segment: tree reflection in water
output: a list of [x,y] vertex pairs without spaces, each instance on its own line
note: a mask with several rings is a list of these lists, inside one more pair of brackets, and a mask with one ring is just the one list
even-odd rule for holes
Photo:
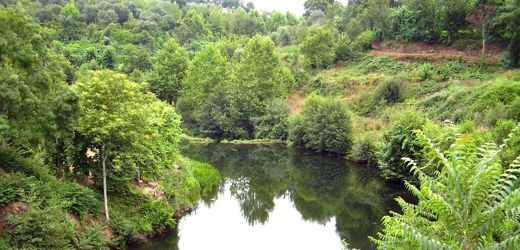
[[[380,229],[380,219],[390,210],[398,209],[393,199],[399,195],[407,195],[402,189],[388,187],[374,170],[366,167],[357,165],[344,160],[323,155],[300,150],[287,148],[282,145],[245,145],[211,144],[207,145],[192,144],[183,146],[183,154],[196,160],[210,163],[218,169],[223,177],[220,188],[224,188],[224,183],[229,183],[231,195],[239,201],[242,214],[246,221],[252,226],[258,223],[263,224],[269,220],[269,215],[275,208],[275,198],[289,197],[291,201],[304,220],[325,224],[335,217],[336,225],[336,230],[341,238],[346,240],[352,248],[369,249],[374,247],[368,240],[368,236],[374,236]],[[204,198],[204,203],[209,206],[217,197],[220,192],[215,192],[213,196]]]

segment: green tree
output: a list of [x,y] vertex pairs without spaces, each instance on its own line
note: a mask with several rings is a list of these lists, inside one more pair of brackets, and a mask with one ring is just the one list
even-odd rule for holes
[[190,9],[186,14],[183,20],[181,25],[177,31],[179,39],[183,44],[192,42],[198,40],[200,36],[207,34],[208,32],[206,25],[204,21],[204,17],[202,16],[194,10]]
[[283,14],[277,11],[274,11],[269,17],[267,20],[267,29],[272,32],[277,30],[279,27],[287,25],[288,21],[287,22],[287,17]]
[[149,53],[142,47],[132,44],[126,44],[118,55],[117,60],[119,64],[118,69],[125,73],[130,74],[137,70],[142,71],[148,71],[152,66]]
[[111,170],[107,168],[107,164],[114,169],[114,165],[106,161],[115,157],[116,153],[127,145],[131,145],[138,142],[143,141],[147,131],[148,125],[146,106],[154,97],[150,94],[146,94],[142,92],[143,86],[139,84],[128,81],[125,75],[115,73],[106,70],[102,71],[93,72],[88,81],[75,84],[74,89],[79,96],[80,110],[79,131],[89,139],[97,152],[96,155],[102,164],[103,187],[106,221],[110,220],[109,214],[107,190],[107,172]]
[[189,104],[189,106],[195,109],[199,108],[206,99],[214,92],[216,88],[223,88],[227,83],[229,78],[227,61],[221,54],[219,49],[214,45],[206,45],[202,51],[196,53],[194,58],[190,63],[187,70],[186,76],[183,82],[183,97]]
[[488,30],[493,17],[496,15],[496,9],[494,6],[483,4],[479,4],[476,9],[473,10],[466,18],[468,22],[472,23],[475,28],[480,32],[482,41],[481,54],[480,67],[482,73],[484,65],[485,62],[486,50]]
[[457,136],[455,143],[450,146],[448,151],[444,151],[420,132],[416,132],[420,141],[429,153],[428,162],[440,164],[440,171],[433,175],[427,174],[427,169],[434,166],[420,167],[413,159],[405,158],[408,166],[420,180],[420,188],[407,182],[406,186],[419,200],[417,205],[407,203],[403,198],[396,198],[402,209],[402,214],[394,212],[390,215],[383,218],[383,232],[379,234],[379,239],[374,241],[382,249],[514,249],[520,246],[519,224],[520,191],[519,187],[520,167],[520,156],[509,166],[503,169],[499,155],[505,147],[490,143],[478,148],[475,140],[469,134],[462,134]]
[[329,5],[334,3],[334,0],[307,0],[304,2],[304,6],[305,10],[304,16],[309,16],[311,12],[316,11],[320,11],[324,13],[326,12],[327,8]]
[[84,28],[84,23],[81,19],[80,13],[75,5],[75,2],[72,0],[63,7],[60,14],[58,18],[60,25],[60,32],[59,37],[63,40],[69,41],[72,40],[79,40],[82,35]]
[[288,133],[288,119],[290,110],[285,99],[275,99],[270,101],[265,108],[265,114],[261,116],[255,117],[253,118],[253,122],[255,126],[255,137],[257,138],[276,139],[283,140],[287,139]]
[[182,82],[184,79],[188,65],[188,55],[186,50],[182,47],[173,39],[169,39],[156,54],[153,59],[154,63],[152,70],[149,77],[150,88],[152,92],[156,94],[159,99],[172,103],[176,101],[180,95],[182,88]]
[[0,147],[10,145],[22,146],[27,150],[40,150],[44,142],[51,143],[43,138],[52,134],[58,134],[60,126],[55,125],[54,103],[61,94],[67,91],[64,69],[68,66],[65,59],[48,48],[51,38],[51,33],[46,29],[33,22],[18,10],[0,7],[0,26],[4,27],[0,31],[0,134]]
[[319,69],[328,67],[333,61],[335,57],[334,47],[335,43],[333,34],[331,30],[323,28],[315,28],[311,30],[309,35],[302,43],[300,47],[302,52],[311,68]]
[[270,38],[256,35],[246,45],[244,53],[241,58],[233,73],[233,86],[239,95],[242,95],[247,102],[245,110],[247,116],[256,115],[263,113],[263,108],[268,100],[275,98],[282,98],[286,97],[289,88],[293,83],[293,78],[289,70],[283,66],[279,55],[275,50],[274,44]]

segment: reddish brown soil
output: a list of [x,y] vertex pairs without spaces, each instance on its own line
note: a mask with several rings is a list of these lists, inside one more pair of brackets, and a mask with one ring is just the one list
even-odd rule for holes
[[[420,42],[413,42],[408,44],[402,44],[398,46],[392,47],[379,43],[374,43],[371,54],[375,56],[386,56],[405,61],[429,61],[436,63],[446,60],[462,59],[468,62],[477,63],[480,61],[480,48],[478,44],[469,45],[465,50],[460,51],[453,47],[447,46],[440,44],[428,44]],[[488,44],[486,52],[486,62],[490,64],[498,64],[500,61],[501,50],[496,46]]]
[[26,203],[20,202],[15,202],[0,208],[0,234],[6,226],[5,218],[9,215],[15,215],[20,214],[26,211],[27,211],[28,207]]

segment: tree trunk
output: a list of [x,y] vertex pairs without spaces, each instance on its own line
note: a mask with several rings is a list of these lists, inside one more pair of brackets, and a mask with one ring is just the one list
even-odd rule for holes
[[106,179],[107,179],[106,169],[106,165],[107,153],[105,148],[103,145],[102,152],[102,161],[103,181],[103,185],[104,203],[106,219],[107,224],[108,223],[110,222],[109,213],[108,203],[107,188],[107,183]]
[[481,55],[480,64],[480,68],[481,74],[484,69],[485,58],[486,42],[486,27],[485,23],[482,28],[482,46]]

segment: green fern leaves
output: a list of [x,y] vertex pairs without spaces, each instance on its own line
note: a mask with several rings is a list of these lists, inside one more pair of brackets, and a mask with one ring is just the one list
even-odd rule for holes
[[[403,159],[420,181],[420,188],[407,182],[406,186],[419,200],[417,205],[410,204],[400,198],[396,199],[402,209],[402,214],[393,212],[390,216],[384,217],[382,221],[384,227],[383,232],[378,234],[378,239],[371,238],[381,249],[520,249],[520,155],[508,166],[502,163],[499,156],[506,149],[507,140],[500,147],[490,142],[479,147],[470,135],[460,133],[448,150],[444,152],[421,132],[416,131],[418,139],[428,152],[429,159],[428,163],[420,167],[411,159]],[[442,170],[433,176],[426,174],[432,168]],[[509,139],[514,136],[512,132]]]

